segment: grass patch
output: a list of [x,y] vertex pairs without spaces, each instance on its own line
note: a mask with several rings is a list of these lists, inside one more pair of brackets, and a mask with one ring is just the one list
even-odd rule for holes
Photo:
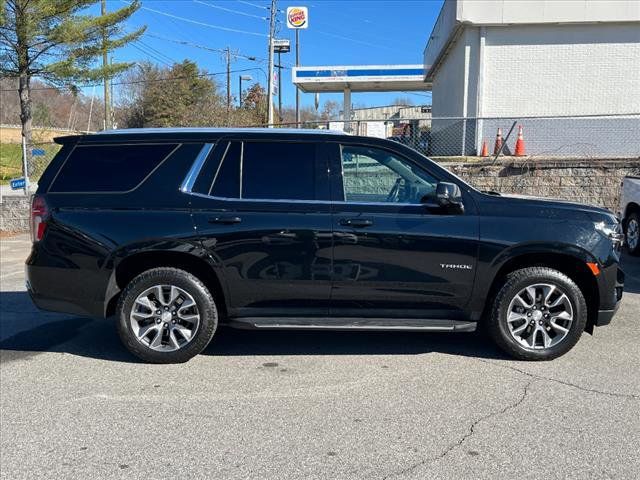
[[[0,143],[0,184],[8,184],[11,179],[23,177],[22,162],[22,148],[21,144]],[[44,156],[32,156],[32,164],[29,169],[30,177],[30,181],[37,181],[42,173],[53,157],[59,150],[62,146],[55,144],[44,144],[33,147],[46,151]]]

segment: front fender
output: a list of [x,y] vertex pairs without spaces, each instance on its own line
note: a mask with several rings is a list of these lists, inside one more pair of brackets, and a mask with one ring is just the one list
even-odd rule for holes
[[481,245],[478,266],[478,273],[474,287],[473,299],[470,308],[470,315],[473,320],[479,320],[485,310],[485,306],[491,304],[494,298],[489,298],[496,279],[505,266],[521,258],[534,256],[542,260],[551,255],[556,255],[570,258],[583,263],[599,263],[594,255],[580,246],[559,242],[552,243],[546,242],[528,242],[513,245],[498,249],[493,246]]

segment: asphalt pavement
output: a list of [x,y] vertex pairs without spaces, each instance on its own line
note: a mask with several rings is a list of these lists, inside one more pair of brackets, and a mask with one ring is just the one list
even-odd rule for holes
[[97,320],[37,311],[24,289],[24,263],[29,247],[27,236],[0,239],[0,479],[75,478],[327,479],[602,478],[633,479],[640,473],[640,258],[625,258],[626,292],[620,311],[610,326],[596,329],[594,337],[586,334],[570,353],[552,362],[534,363],[511,361],[476,334],[282,332],[220,331],[206,351],[186,364],[157,366],[139,363],[120,345],[112,320]]

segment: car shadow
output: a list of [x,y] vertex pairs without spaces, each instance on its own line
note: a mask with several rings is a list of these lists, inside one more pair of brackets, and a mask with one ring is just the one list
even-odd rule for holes
[[238,356],[257,355],[261,356],[292,355],[417,355],[437,352],[456,355],[483,358],[502,359],[507,357],[494,347],[489,340],[476,333],[434,333],[412,332],[384,332],[308,331],[270,331],[238,330],[230,328],[222,328],[203,354],[217,356]]
[[625,292],[630,293],[640,293],[640,257],[636,256],[632,256],[627,253],[624,253],[622,259],[621,264],[622,268],[625,273]]
[[[415,355],[435,352],[465,356],[496,359],[507,358],[486,339],[475,333],[416,333],[394,332],[265,331],[237,330],[223,327],[219,329],[211,343],[202,354],[212,356],[245,356],[250,355],[265,356],[288,355]],[[21,321],[15,316],[36,316],[40,323],[32,328],[19,331],[14,334],[0,336],[0,362],[5,363],[31,357],[43,352],[60,352],[103,360],[135,363],[140,362],[123,347],[116,332],[113,318],[105,320],[41,312],[35,308],[26,292],[0,292],[0,303],[3,313],[0,317],[0,334],[16,327],[9,322]]]

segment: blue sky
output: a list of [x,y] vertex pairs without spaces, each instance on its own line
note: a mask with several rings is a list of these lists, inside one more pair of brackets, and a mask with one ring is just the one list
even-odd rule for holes
[[[285,11],[287,6],[307,6],[309,10],[309,28],[300,33],[301,65],[419,64],[429,35],[444,0],[405,1],[401,0],[341,0],[281,1],[277,9]],[[165,39],[177,40],[215,49],[231,48],[242,55],[257,57],[258,61],[251,61],[238,56],[232,64],[232,70],[260,68],[266,71],[268,19],[269,0],[142,0],[143,7],[130,20],[127,28],[131,30],[146,23],[148,29],[141,42],[115,51],[114,56],[118,61],[138,61],[145,59],[161,64],[168,64],[188,58],[194,60],[203,68],[210,72],[223,72],[225,68],[223,54],[173,42]],[[392,93],[360,93],[351,95],[353,103],[371,106],[388,104],[398,97],[410,97],[415,104],[430,103],[429,93],[412,94]],[[295,62],[293,47],[294,32],[286,28],[285,13],[278,13],[278,38],[292,39],[292,53],[282,55],[282,64],[292,66]],[[294,105],[295,91],[291,82],[290,70],[283,70],[283,105]],[[265,75],[258,69],[244,73],[265,85]],[[112,11],[125,5],[124,0],[109,0],[106,7]],[[232,95],[237,95],[239,73],[232,73]],[[321,94],[320,104],[329,99],[343,100],[340,94]],[[313,105],[313,94],[301,94],[302,105]],[[219,75],[217,80],[224,86],[225,76]]]

